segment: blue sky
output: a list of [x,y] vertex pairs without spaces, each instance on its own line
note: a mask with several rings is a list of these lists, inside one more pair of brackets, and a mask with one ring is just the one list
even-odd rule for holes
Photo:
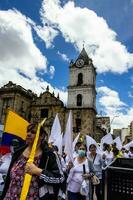
[[84,41],[86,51],[93,60],[93,62],[97,69],[97,112],[110,116],[112,120],[116,114],[118,117],[113,122],[112,127],[117,128],[127,127],[133,119],[133,33],[132,29],[133,25],[133,0],[72,0],[74,1],[64,0],[0,0],[0,57],[0,86],[7,83],[10,80],[21,85],[25,88],[30,89],[37,93],[43,92],[49,83],[51,93],[55,90],[55,94],[60,93],[60,97],[66,104],[67,98],[68,72],[69,60],[76,59],[83,46]]

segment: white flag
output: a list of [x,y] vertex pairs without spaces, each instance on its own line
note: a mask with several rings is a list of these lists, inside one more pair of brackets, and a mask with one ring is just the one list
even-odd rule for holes
[[80,132],[76,137],[73,142],[73,151],[74,151],[76,143],[77,143],[80,135]]
[[120,137],[118,135],[118,137],[114,139],[115,144],[116,142],[116,146],[120,151],[122,147],[122,143]]
[[89,152],[89,148],[91,144],[95,144],[97,149],[96,152],[100,154],[101,154],[101,152],[100,148],[97,143],[91,136],[87,135],[86,136],[86,141],[87,149]]
[[49,138],[48,143],[54,143],[59,136],[60,138],[61,132],[61,127],[58,116],[58,113],[57,113],[55,118],[53,124],[51,131],[50,137]]
[[73,144],[72,129],[72,110],[71,112],[70,110],[69,115],[66,126],[65,137],[66,137],[65,144],[64,152],[66,153],[69,159],[69,160],[73,162]]
[[101,140],[100,149],[102,150],[103,149],[103,145],[104,143],[108,144],[112,144],[113,140],[111,133],[109,133],[105,135]]
[[132,148],[133,146],[133,141],[131,141],[125,145],[124,146],[125,149],[129,150],[131,146]]
[[86,139],[87,149],[89,149],[89,147],[92,143],[93,144],[97,145],[96,141],[91,137],[88,135],[86,135]]

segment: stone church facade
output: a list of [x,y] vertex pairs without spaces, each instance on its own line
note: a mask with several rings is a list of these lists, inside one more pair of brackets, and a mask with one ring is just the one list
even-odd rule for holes
[[40,121],[45,117],[47,117],[46,125],[48,133],[50,133],[51,127],[56,114],[58,113],[62,129],[64,133],[69,111],[72,110],[73,116],[73,132],[75,135],[80,131],[82,135],[86,135],[86,134],[90,135],[96,139],[96,69],[93,64],[91,59],[88,56],[84,48],[83,48],[77,59],[75,61],[71,61],[69,68],[69,76],[68,95],[68,99],[66,107],[60,99],[59,96],[55,97],[54,92],[52,93],[49,91],[49,87],[47,86],[46,90],[38,96],[30,90],[27,90],[20,86],[15,84],[10,81],[7,84],[0,88],[0,123],[4,124],[7,112],[7,108],[10,108],[23,117],[27,120],[33,122]]

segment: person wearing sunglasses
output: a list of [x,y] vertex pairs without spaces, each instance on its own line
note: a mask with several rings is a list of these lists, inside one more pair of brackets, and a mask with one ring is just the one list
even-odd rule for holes
[[58,166],[55,154],[49,149],[46,140],[47,134],[43,127],[40,128],[40,133],[35,155],[34,163],[28,163],[27,165],[27,161],[29,158],[36,134],[38,124],[31,124],[27,127],[27,131],[26,144],[15,152],[12,158],[12,159],[8,172],[6,180],[4,189],[2,195],[1,200],[12,200],[10,199],[16,200],[20,199],[20,196],[22,188],[25,175],[25,173],[32,175],[32,179],[30,185],[30,186],[26,200],[30,200],[57,200],[58,193],[56,192],[58,191],[57,187],[64,179],[63,174]]

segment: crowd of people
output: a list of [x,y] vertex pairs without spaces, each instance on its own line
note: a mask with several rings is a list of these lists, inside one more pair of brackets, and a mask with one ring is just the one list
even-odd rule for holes
[[37,124],[30,124],[27,128],[27,136],[25,145],[22,146],[15,150],[11,148],[11,152],[0,157],[0,182],[1,200],[20,200],[21,191],[23,186],[25,172],[33,176],[30,185],[27,197],[27,200],[64,200],[95,200],[93,199],[102,200],[102,171],[106,166],[110,165],[113,160],[117,158],[133,158],[133,145],[128,150],[123,147],[121,150],[118,150],[116,143],[112,144],[113,145],[104,143],[102,151],[98,151],[98,145],[92,143],[88,148],[84,142],[77,142],[73,154],[73,161],[63,151],[61,156],[58,151],[58,147],[47,143],[47,134],[43,127],[41,127],[40,132],[39,140],[37,146],[35,154],[35,158],[33,163],[27,163],[32,147],[36,134],[37,128]]

